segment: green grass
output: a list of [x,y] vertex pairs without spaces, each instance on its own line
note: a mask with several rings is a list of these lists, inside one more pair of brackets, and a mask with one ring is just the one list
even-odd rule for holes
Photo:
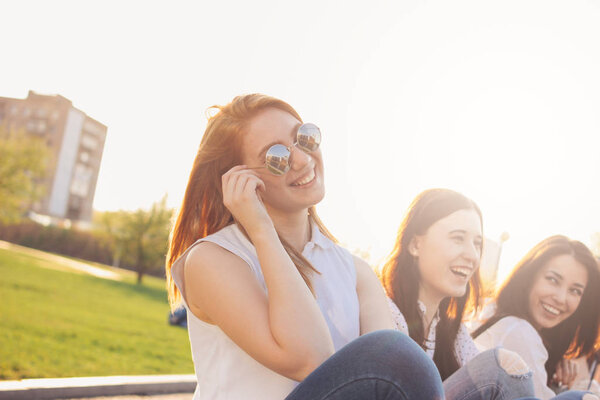
[[0,379],[11,379],[80,376],[167,374],[194,373],[186,329],[169,326],[167,322],[168,308],[163,280],[146,276],[143,285],[136,285],[134,274],[123,274],[124,280],[119,282],[67,271],[45,260],[18,252],[0,249]]

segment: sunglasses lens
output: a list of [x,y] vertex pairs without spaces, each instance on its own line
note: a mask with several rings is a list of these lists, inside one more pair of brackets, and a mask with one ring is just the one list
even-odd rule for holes
[[317,150],[320,144],[321,140],[321,133],[319,128],[315,125],[311,123],[303,123],[299,128],[297,134],[297,146],[306,152],[311,152]]
[[268,170],[272,173],[276,175],[283,175],[290,169],[289,160],[290,153],[285,146],[280,144],[276,144],[269,148],[266,154],[266,166]]

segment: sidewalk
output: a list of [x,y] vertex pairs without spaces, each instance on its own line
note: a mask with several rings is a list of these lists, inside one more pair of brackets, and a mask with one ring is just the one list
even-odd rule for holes
[[79,398],[107,396],[146,395],[153,395],[179,393],[193,393],[196,386],[196,375],[151,375],[149,376],[120,376],[48,379],[26,379],[18,381],[0,381],[0,400],[41,400]]

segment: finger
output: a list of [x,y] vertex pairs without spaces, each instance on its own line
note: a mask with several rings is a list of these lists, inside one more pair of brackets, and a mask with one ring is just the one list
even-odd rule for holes
[[243,198],[247,199],[251,199],[258,198],[258,194],[257,193],[256,188],[258,184],[258,177],[247,175],[243,183],[243,187],[240,188],[241,192],[240,194]]
[[235,174],[231,174],[227,179],[225,185],[223,189],[224,193],[223,195],[224,201],[231,205],[233,201],[235,201],[236,197],[236,193],[235,191],[237,183],[241,175]]
[[577,373],[577,366],[575,362],[571,361],[569,363],[569,373],[570,373],[568,382],[571,383],[575,380]]
[[248,180],[251,179],[252,175],[243,173],[238,173],[237,178],[234,189],[234,195],[236,199],[240,199],[243,197],[244,193],[244,189],[246,185]]
[[244,166],[246,165],[238,165],[233,167],[226,172],[222,175],[222,186],[224,189],[227,183],[236,172],[246,167]]
[[557,378],[558,379],[562,378],[563,374],[563,360],[562,360],[557,364],[555,374]]
[[234,166],[227,171],[224,175],[231,174],[229,173],[235,172],[244,169],[248,168],[247,167],[247,165],[241,164],[243,165],[238,165]]
[[247,167],[244,165],[236,165],[230,169],[222,175],[222,185],[225,186],[226,182],[237,172]]
[[248,179],[244,188],[244,191],[253,191],[262,190],[264,191],[266,187],[265,186],[264,182],[260,178],[256,176],[252,176],[252,177]]

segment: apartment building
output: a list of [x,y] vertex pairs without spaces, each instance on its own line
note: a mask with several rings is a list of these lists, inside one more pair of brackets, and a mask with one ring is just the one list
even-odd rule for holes
[[0,97],[0,124],[9,129],[24,134],[43,138],[52,154],[46,179],[38,184],[43,186],[44,196],[31,206],[31,211],[36,215],[49,218],[56,222],[70,221],[84,225],[91,220],[93,202],[107,131],[107,127],[73,106],[71,101],[61,95],[44,95],[29,91],[27,98],[23,99]]

